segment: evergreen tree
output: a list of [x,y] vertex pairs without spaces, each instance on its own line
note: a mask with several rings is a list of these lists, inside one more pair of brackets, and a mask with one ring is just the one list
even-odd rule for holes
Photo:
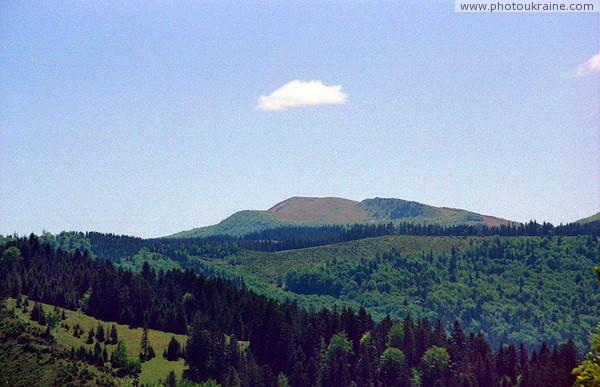
[[171,370],[165,382],[165,386],[170,387],[177,387],[177,379],[174,371],[172,370]]
[[94,342],[94,337],[95,337],[93,328],[90,328],[86,342],[86,344],[93,344]]
[[361,338],[359,348],[357,365],[355,371],[355,378],[356,382],[359,387],[366,387],[374,385],[377,371],[377,349],[373,342],[371,333],[367,331]]
[[117,344],[118,342],[118,335],[117,330],[115,324],[112,324],[110,332],[110,340],[109,344]]
[[148,330],[148,326],[145,324],[143,328],[141,340],[141,348],[139,356],[140,360],[140,361],[144,362],[144,361],[148,360],[149,349]]
[[111,354],[110,359],[111,365],[115,368],[125,367],[129,364],[127,356],[127,350],[125,342],[121,340],[119,340],[115,349]]
[[105,332],[104,327],[100,324],[99,324],[95,335],[97,342],[102,343],[105,341]]
[[[174,361],[178,360],[181,355],[181,350],[179,342],[172,336],[167,348],[164,353],[163,357],[170,361]],[[236,342],[237,344],[237,339]]]
[[336,386],[345,386],[349,384],[351,380],[349,359],[353,355],[352,344],[349,340],[345,332],[341,332],[332,336],[330,343],[325,354],[325,356],[322,374],[322,381],[323,385]]

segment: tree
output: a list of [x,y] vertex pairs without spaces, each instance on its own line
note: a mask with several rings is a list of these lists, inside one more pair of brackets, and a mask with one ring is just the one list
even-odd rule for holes
[[93,344],[95,335],[94,332],[93,328],[90,328],[90,332],[89,330],[88,335],[86,342],[86,344]]
[[92,290],[91,288],[87,290],[81,299],[80,298],[79,305],[80,309],[84,312],[87,312],[90,302],[90,300],[92,296]]
[[423,374],[423,380],[425,385],[434,385],[437,380],[444,378],[446,372],[449,366],[450,358],[448,351],[444,348],[432,346],[423,354],[421,367]]
[[31,320],[38,322],[41,325],[46,325],[46,322],[45,313],[42,306],[37,302],[35,302],[33,307],[32,308],[30,315]]
[[118,335],[117,330],[115,325],[114,323],[111,327],[110,334],[110,340],[109,344],[117,344],[118,342]]
[[392,326],[388,333],[387,348],[395,348],[400,349],[403,347],[404,337],[403,328],[402,324],[398,322]]
[[[600,324],[597,325],[597,333],[592,336],[591,351],[586,356],[586,358],[581,365],[573,370],[573,373],[576,377],[576,384],[584,386],[600,386]],[[597,281],[600,282],[600,266],[595,268],[595,273],[597,277]]]
[[165,382],[165,386],[170,387],[177,387],[177,379],[174,371],[172,370],[171,370]]
[[350,380],[350,368],[349,359],[353,354],[352,344],[348,338],[346,332],[341,332],[333,335],[329,345],[326,350],[323,369],[323,374],[322,381],[323,385],[340,386],[345,386],[349,384]]
[[139,356],[140,361],[143,362],[151,359],[155,357],[155,353],[153,348],[150,343],[148,338],[149,334],[147,324],[145,324],[143,328],[141,342],[141,348]]
[[374,385],[377,369],[377,349],[374,345],[371,332],[366,332],[360,339],[358,355],[358,359],[355,371],[355,378],[358,386],[370,386]]
[[277,378],[277,386],[280,387],[289,387],[290,385],[288,381],[288,379],[286,375],[282,373],[280,373]]
[[211,333],[204,329],[201,323],[201,319],[198,313],[196,313],[191,323],[188,341],[186,346],[185,361],[189,368],[185,372],[185,377],[197,382],[207,378],[211,369],[210,349],[211,343]]
[[598,332],[593,336],[592,343],[592,350],[586,356],[586,358],[581,365],[573,370],[573,373],[576,377],[576,384],[584,386],[600,386],[600,323],[597,328]]
[[127,366],[128,364],[127,354],[127,350],[125,342],[119,339],[116,349],[111,353],[110,360],[111,364],[114,368],[118,368]]
[[379,372],[384,385],[387,386],[392,386],[405,385],[407,377],[406,372],[406,356],[399,348],[387,348],[379,359]]
[[104,328],[100,323],[99,325],[96,332],[96,340],[101,343],[103,343],[105,340],[105,332]]
[[164,354],[164,356],[167,360],[171,361],[175,361],[181,357],[181,348],[179,342],[172,335],[172,337]]

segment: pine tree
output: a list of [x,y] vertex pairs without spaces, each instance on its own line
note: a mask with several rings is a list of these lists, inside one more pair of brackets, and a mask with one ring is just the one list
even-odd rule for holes
[[114,324],[111,326],[110,335],[110,340],[109,344],[117,344],[118,342],[118,335],[117,330],[115,325]]
[[104,328],[100,323],[97,329],[95,337],[98,342],[103,343],[105,340],[105,332]]
[[170,387],[177,387],[177,379],[174,371],[172,370],[171,370],[165,382],[165,386]]
[[89,330],[88,335],[86,342],[86,344],[93,344],[94,342],[94,332],[93,328],[90,328],[90,332]]
[[[171,361],[175,361],[181,357],[181,350],[179,342],[172,335],[172,337],[168,345],[168,346],[163,355],[167,360]],[[235,336],[232,336],[233,340]],[[236,342],[237,344],[237,339]]]
[[141,348],[140,352],[139,357],[142,362],[148,360],[149,350],[148,329],[148,328],[147,324],[144,324],[141,340]]
[[367,332],[361,336],[358,354],[358,359],[355,371],[355,379],[359,387],[363,387],[372,386],[374,383],[377,371],[377,349],[373,342],[371,332]]

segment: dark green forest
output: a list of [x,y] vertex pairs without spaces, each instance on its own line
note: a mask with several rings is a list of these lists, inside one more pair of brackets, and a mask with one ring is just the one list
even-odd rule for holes
[[111,261],[124,268],[140,271],[146,261],[153,270],[190,269],[205,276],[225,278],[281,301],[292,299],[304,307],[351,307],[357,310],[364,306],[378,322],[387,315],[400,320],[409,312],[415,317],[441,321],[448,330],[457,319],[463,327],[484,333],[494,348],[502,342],[520,342],[530,350],[544,341],[554,345],[572,338],[581,352],[589,346],[589,334],[597,323],[599,296],[595,290],[594,274],[588,269],[600,264],[600,246],[598,242],[598,222],[569,224],[556,227],[548,223],[530,223],[496,227],[419,225],[410,223],[304,227],[294,226],[248,234],[240,238],[225,237],[144,240],[140,238],[97,233],[77,233],[45,234],[40,238],[57,248],[86,251],[92,256]]
[[[400,319],[385,318],[377,323],[363,307],[357,311],[347,308],[308,310],[291,301],[281,303],[247,289],[244,285],[222,279],[200,276],[191,270],[155,270],[145,263],[139,274],[116,266],[112,261],[95,258],[87,251],[61,249],[34,235],[21,238],[12,238],[0,247],[0,291],[4,297],[26,295],[31,299],[71,309],[81,308],[85,313],[100,319],[176,332],[186,332],[189,336],[184,356],[188,367],[183,376],[198,382],[212,378],[222,385],[273,386],[287,383],[293,386],[394,385],[474,385],[565,386],[575,382],[570,372],[578,363],[577,348],[572,340],[553,345],[543,342],[530,351],[520,343],[512,342],[493,347],[482,332],[464,331],[459,322],[454,322],[449,331],[439,322],[407,315]],[[250,341],[248,349],[243,351],[235,344],[236,340]],[[224,334],[231,336],[227,345]]]

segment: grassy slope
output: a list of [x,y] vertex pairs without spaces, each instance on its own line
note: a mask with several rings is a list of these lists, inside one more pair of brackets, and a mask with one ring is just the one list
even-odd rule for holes
[[205,237],[213,235],[224,235],[239,236],[256,231],[293,224],[293,223],[281,221],[271,214],[265,211],[241,211],[232,215],[218,224],[210,226],[197,228],[190,230],[180,232],[166,237],[169,238],[188,238]]
[[[160,379],[165,380],[170,371],[174,370],[180,380],[184,367],[184,360],[168,361],[162,357],[162,353],[167,347],[171,337],[175,337],[181,344],[185,344],[187,337],[180,335],[149,329],[149,341],[156,353],[156,358],[142,364],[142,370],[139,381],[144,384],[157,383]],[[100,324],[104,326],[106,332],[113,323],[101,321],[77,311],[66,310],[66,320],[61,321],[70,327],[69,331],[59,326],[53,330],[53,335],[56,339],[58,345],[68,349],[83,346],[93,349],[93,344],[85,344],[87,333],[92,327],[95,332]],[[131,359],[137,358],[141,347],[142,328],[136,328],[132,329],[125,325],[115,324],[119,339],[126,342],[128,353]],[[73,328],[77,323],[87,332],[77,339],[73,335]],[[38,325],[19,309],[15,309],[17,318]],[[7,308],[13,308],[17,302],[13,299],[7,299]],[[44,311],[47,312],[53,309],[52,305],[42,304]],[[107,349],[110,354],[117,345],[108,345]],[[30,309],[34,303],[30,302]]]
[[585,224],[588,223],[596,221],[600,221],[600,212],[599,212],[594,215],[578,220],[577,223]]
[[263,279],[273,283],[277,281],[278,277],[293,267],[303,263],[324,263],[340,258],[356,260],[365,259],[373,259],[376,255],[393,249],[401,253],[411,252],[418,253],[423,251],[437,253],[444,251],[448,251],[453,247],[462,247],[469,243],[469,237],[432,237],[410,236],[385,236],[383,237],[371,238],[325,246],[269,253],[250,251],[243,251],[236,263],[247,270]]
[[18,315],[13,317],[8,313],[8,309],[0,307],[0,375],[0,384],[10,386],[79,385],[83,386],[112,385],[131,386],[134,382],[131,378],[119,379],[82,361],[68,359],[63,347],[53,343],[43,336],[44,329],[17,311]]

